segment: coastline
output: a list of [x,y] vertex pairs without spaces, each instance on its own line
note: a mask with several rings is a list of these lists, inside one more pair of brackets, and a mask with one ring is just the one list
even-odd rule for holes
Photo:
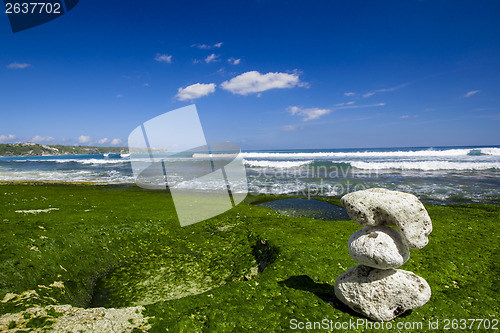
[[[87,146],[45,145],[26,142],[28,143],[0,143],[0,157],[18,157],[41,156],[60,156],[77,155],[100,154],[125,154],[129,153],[128,147],[111,147]],[[474,145],[454,146],[451,145],[447,146],[421,146],[415,147],[407,146],[385,147],[367,147],[361,148],[357,147],[351,148],[322,148],[318,149],[314,148],[294,149],[275,149],[271,150],[267,149],[259,150],[242,150],[242,153],[262,152],[261,153],[269,152],[292,153],[297,151],[306,152],[347,152],[351,151],[364,152],[404,151],[412,150],[419,151],[436,151],[452,149],[468,149],[475,150],[487,147],[496,148],[500,148],[500,145]],[[22,147],[25,153],[16,155],[9,152],[8,148]],[[29,154],[30,150],[39,150],[41,154]],[[10,153],[5,156],[5,151]]]
[[54,145],[45,145],[28,142],[25,143],[0,144],[0,157],[19,157],[42,156],[63,156],[74,155],[97,154],[118,153],[116,154],[128,153],[128,148],[124,147],[109,147],[87,146],[76,146]]
[[95,182],[75,182],[55,180],[40,180],[36,181],[22,180],[0,180],[0,185],[34,185],[38,186],[49,185],[62,185],[62,186],[66,185],[71,186],[71,185],[92,186],[108,186],[127,187],[136,186],[135,183],[130,183],[112,184],[101,182],[103,183]]
[[[69,181],[51,180],[40,180],[36,181],[22,180],[0,180],[0,185],[42,186],[73,186],[96,187],[116,187],[118,188],[125,187],[141,189],[134,183],[121,183],[89,182],[77,181],[73,182]],[[337,206],[340,206],[340,199],[343,195],[331,196],[309,196],[299,193],[267,194],[262,193],[254,194],[249,193],[246,201],[250,202],[253,204],[270,202],[274,200],[289,199],[296,199],[313,200],[331,203]],[[473,202],[440,202],[421,200],[425,205],[438,206],[452,206],[475,205],[485,205],[500,206],[500,203],[492,202],[483,203]],[[155,192],[163,192],[158,190],[148,190]]]
[[[497,180],[500,170],[500,148],[494,147],[469,148],[459,147],[439,148],[334,149],[326,150],[258,151],[245,151],[241,153],[247,174],[247,186],[243,182],[237,185],[236,192],[245,192],[247,187],[251,193],[274,194],[286,193],[293,195],[335,197],[364,188],[379,187],[411,193],[419,197],[421,201],[443,205],[454,203],[489,203],[500,204],[500,192]],[[88,154],[86,155],[66,155],[11,157],[0,158],[0,179],[6,181],[86,183],[95,185],[120,184],[127,186],[134,183],[133,162],[128,154]]]

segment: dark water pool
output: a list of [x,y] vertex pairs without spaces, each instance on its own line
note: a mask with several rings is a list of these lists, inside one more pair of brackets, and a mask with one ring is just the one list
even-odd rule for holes
[[296,199],[283,199],[264,203],[257,205],[271,208],[280,213],[281,214],[292,217],[305,217],[328,221],[333,220],[351,220],[345,209],[325,202],[312,199],[311,200],[298,198]]

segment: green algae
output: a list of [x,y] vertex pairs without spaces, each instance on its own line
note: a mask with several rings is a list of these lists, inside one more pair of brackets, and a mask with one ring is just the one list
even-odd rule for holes
[[[300,217],[288,217],[256,204],[287,196],[262,196],[250,197],[234,209],[209,220],[182,228],[177,221],[171,198],[167,193],[143,190],[136,187],[32,184],[0,184],[1,226],[0,241],[0,299],[9,300],[0,303],[0,313],[14,313],[34,305],[63,304],[84,307],[95,305],[122,306],[146,304],[145,315],[150,317],[151,331],[189,332],[290,331],[290,320],[307,321],[320,321],[325,318],[338,322],[362,318],[342,305],[333,294],[333,284],[338,275],[356,264],[348,255],[347,238],[360,227],[351,221],[323,221]],[[412,250],[410,259],[402,268],[425,278],[433,290],[432,298],[426,305],[397,318],[394,322],[424,322],[457,318],[471,318],[498,319],[500,313],[497,299],[499,284],[499,234],[496,226],[500,218],[500,206],[476,205],[426,206],[435,226],[428,246],[421,250]],[[50,316],[32,321],[33,326],[50,325]],[[26,210],[44,210],[58,207],[45,213],[29,214],[15,212]],[[338,205],[338,197],[321,199]],[[62,281],[63,287],[58,286],[54,281]],[[8,294],[23,295],[9,298]]]
[[29,328],[42,328],[40,327],[50,326],[52,323],[53,322],[49,320],[48,321],[49,317],[39,316],[31,319],[26,323],[26,327]]
[[[92,306],[119,307],[143,305],[185,297],[189,295],[196,295],[220,286],[231,280],[249,279],[258,268],[257,263],[251,253],[251,244],[244,239],[238,241],[225,239],[225,240],[216,239],[217,252],[210,248],[198,248],[187,253],[177,253],[173,250],[159,257],[145,259],[122,266],[111,272],[98,281],[95,289]],[[227,233],[232,236],[236,234]]]

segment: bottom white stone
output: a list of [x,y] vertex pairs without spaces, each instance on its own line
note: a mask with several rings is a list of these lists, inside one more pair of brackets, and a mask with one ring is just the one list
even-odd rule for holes
[[431,294],[431,290],[427,282],[422,278],[409,271],[394,269],[378,269],[359,265],[351,268],[339,276],[335,282],[335,293],[338,299],[355,311],[375,321],[389,321],[408,310],[420,307],[429,301]]

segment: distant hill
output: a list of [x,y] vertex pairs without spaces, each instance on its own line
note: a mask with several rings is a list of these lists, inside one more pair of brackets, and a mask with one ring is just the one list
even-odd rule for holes
[[45,145],[33,143],[15,143],[13,144],[0,144],[0,156],[40,156],[63,155],[88,154],[122,153],[128,153],[128,149],[124,147],[104,147],[82,146]]

